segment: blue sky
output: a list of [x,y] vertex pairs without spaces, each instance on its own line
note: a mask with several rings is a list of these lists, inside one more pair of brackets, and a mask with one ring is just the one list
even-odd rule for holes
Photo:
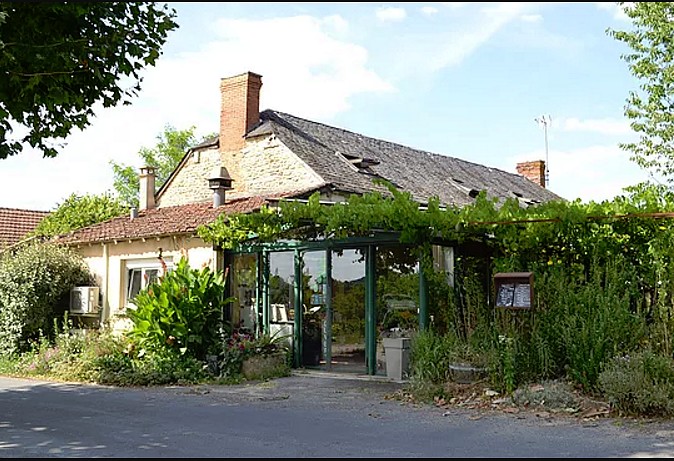
[[97,117],[89,129],[71,135],[61,156],[48,160],[29,150],[13,158],[0,161],[0,207],[51,210],[71,194],[102,193],[112,188],[111,160],[140,167],[137,152],[142,147],[153,147],[166,124],[182,129],[195,125],[198,136],[219,131],[219,78],[251,71],[263,75],[261,109],[269,108],[383,139],[513,172],[518,161],[546,159],[544,129],[534,119],[548,116],[548,144],[549,188],[568,200],[603,201],[621,193],[622,188],[648,178],[617,144],[634,139],[622,110],[629,92],[639,88],[620,55],[628,49],[605,33],[607,28],[630,29],[630,22],[614,3],[367,3],[168,3],[177,10],[179,28],[171,34],[157,66],[145,71],[143,89],[132,106],[97,110]]

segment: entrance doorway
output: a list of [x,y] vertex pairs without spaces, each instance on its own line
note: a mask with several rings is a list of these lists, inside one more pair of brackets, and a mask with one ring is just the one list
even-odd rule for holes
[[365,321],[366,317],[365,300],[365,265],[362,251],[355,249],[332,251],[332,320],[331,363],[327,365],[330,370],[347,372],[366,373],[366,330]]

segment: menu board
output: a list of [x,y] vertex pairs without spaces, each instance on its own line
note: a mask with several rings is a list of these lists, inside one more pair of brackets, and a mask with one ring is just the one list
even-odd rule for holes
[[531,308],[531,295],[530,297],[531,289],[531,285],[522,283],[523,284],[516,284],[514,289],[513,302],[512,306],[519,308]]
[[515,283],[504,283],[499,286],[496,301],[496,305],[500,307],[512,307],[514,299],[515,293]]
[[532,308],[533,296],[533,273],[529,272],[503,272],[494,275],[495,301],[495,307],[514,309],[528,309]]

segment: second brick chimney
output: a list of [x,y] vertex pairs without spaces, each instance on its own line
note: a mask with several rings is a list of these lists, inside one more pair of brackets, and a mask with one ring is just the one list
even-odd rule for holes
[[534,161],[522,162],[517,164],[517,173],[518,173],[537,184],[543,187],[546,187],[545,162],[542,160],[538,160]]
[[261,76],[250,71],[236,76],[223,78],[220,85],[221,93],[221,111],[219,141],[221,152],[238,151],[245,146],[244,134],[259,122],[259,113],[260,91],[262,85]]

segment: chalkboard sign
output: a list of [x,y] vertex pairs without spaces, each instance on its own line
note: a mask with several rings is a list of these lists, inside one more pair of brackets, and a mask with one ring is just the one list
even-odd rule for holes
[[529,272],[523,272],[521,273],[501,273],[495,274],[494,280],[496,307],[523,309],[528,309],[532,307],[533,289],[533,274]]

